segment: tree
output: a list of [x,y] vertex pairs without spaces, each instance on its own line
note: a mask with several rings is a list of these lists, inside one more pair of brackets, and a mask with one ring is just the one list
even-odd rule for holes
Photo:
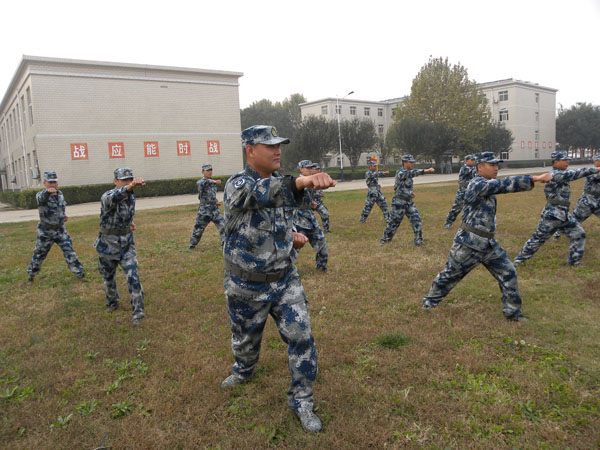
[[296,127],[300,124],[301,120],[300,108],[300,104],[306,102],[305,97],[301,94],[292,94],[282,102],[276,102],[274,104],[271,100],[265,99],[253,102],[250,106],[241,110],[241,122],[242,130],[253,125],[270,125],[275,126],[280,136],[292,138]]
[[497,154],[510,151],[514,140],[511,131],[506,129],[503,123],[494,123],[489,126],[486,134],[482,140],[481,145],[481,151],[488,152],[493,152]]
[[566,148],[581,149],[590,148],[596,150],[600,149],[600,106],[595,106],[588,103],[578,103],[567,110],[560,108],[556,122],[556,140],[561,144],[561,148]]
[[490,114],[486,105],[483,101],[484,97],[476,82],[469,79],[466,68],[459,64],[450,66],[447,58],[430,58],[413,80],[410,96],[398,108],[396,117],[398,121],[410,117],[444,125],[445,129],[439,129],[441,136],[450,130],[454,130],[458,137],[457,150],[463,154],[476,151],[478,145],[484,137],[490,123]]
[[297,126],[290,144],[282,154],[282,163],[286,168],[291,169],[295,167],[297,162],[304,159],[308,159],[312,161],[321,163],[325,153],[336,148],[337,140],[337,121],[328,120],[324,117],[310,115],[302,121]]
[[352,170],[353,172],[358,164],[358,162],[362,153],[370,151],[376,143],[377,137],[374,123],[370,120],[366,119],[362,120],[355,118],[351,120],[342,120],[340,124],[340,132],[341,136],[343,153],[349,158]]
[[296,93],[284,99],[282,103],[282,106],[289,116],[292,124],[295,128],[299,127],[302,120],[300,104],[307,102],[306,98],[302,94]]

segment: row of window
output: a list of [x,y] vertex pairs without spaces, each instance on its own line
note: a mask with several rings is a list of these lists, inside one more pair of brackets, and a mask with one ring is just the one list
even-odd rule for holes
[[[321,115],[328,115],[328,105],[322,105],[321,108]],[[350,115],[356,115],[357,110],[357,106],[350,106],[349,109]],[[335,111],[336,115],[342,113],[342,105],[335,105]],[[371,108],[369,107],[364,107],[363,112],[364,116],[370,116],[370,112]],[[378,117],[383,117],[384,108],[377,108],[377,113]]]
[[4,148],[8,149],[8,146],[21,137],[22,133],[27,130],[28,126],[33,125],[34,121],[30,87],[26,87],[26,93],[20,96],[20,103],[17,101],[11,112],[6,116],[6,120],[0,128],[0,148]]
[[[500,122],[509,120],[509,114],[508,109],[504,108],[499,110],[499,120]],[[537,111],[533,114],[535,114],[535,119],[536,123],[539,123],[539,112]]]
[[[506,91],[499,91],[498,94],[498,101],[500,102],[504,101],[508,101],[509,96],[508,95],[508,90],[504,90]],[[538,104],[539,104],[539,93],[534,93],[535,99],[535,103]]]

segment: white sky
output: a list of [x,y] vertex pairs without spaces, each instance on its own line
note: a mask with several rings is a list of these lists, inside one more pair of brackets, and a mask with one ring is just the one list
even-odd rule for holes
[[307,0],[299,1],[169,0],[105,0],[96,2],[63,0],[33,0],[22,2],[10,0],[0,4],[0,99],[4,94],[23,55],[186,67],[244,72],[240,82],[240,104],[242,108],[264,97],[278,102],[293,93],[302,93],[310,101],[326,97],[343,96],[353,89],[355,99],[380,100],[409,94],[412,80],[429,57],[449,57],[451,63],[462,63],[468,70],[471,78],[482,83],[511,77],[558,89],[557,102],[567,107],[582,101],[600,104],[600,49],[600,0],[505,0],[501,1],[471,0],[375,0],[367,1]]

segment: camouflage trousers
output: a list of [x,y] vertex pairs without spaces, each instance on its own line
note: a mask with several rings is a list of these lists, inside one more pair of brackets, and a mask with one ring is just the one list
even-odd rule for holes
[[143,290],[137,270],[138,264],[136,253],[134,248],[130,248],[125,252],[123,252],[119,260],[109,255],[99,254],[98,261],[98,269],[100,274],[104,280],[104,287],[106,295],[106,302],[107,306],[117,306],[120,302],[116,281],[116,269],[119,264],[125,273],[130,297],[130,301],[133,315],[133,319],[139,319],[144,317],[144,299]]
[[[288,288],[278,300],[273,302],[257,302],[241,300],[232,296],[227,296],[227,305],[232,335],[231,342],[235,362],[232,369],[233,373],[248,379],[252,374],[259,359],[262,336],[266,321],[269,315],[274,319],[282,340],[287,344],[288,364],[291,377],[291,384],[287,394],[288,403],[291,409],[296,412],[303,410],[312,411],[314,403],[313,390],[313,383],[317,374],[317,351],[311,331],[308,305],[304,296],[304,291]],[[299,303],[297,296],[300,291],[303,297]],[[295,283],[301,285],[298,277]]]
[[459,189],[456,194],[454,202],[450,210],[447,215],[444,225],[450,227],[454,222],[462,210],[464,204],[464,200],[465,190]]
[[[579,198],[576,205],[573,210],[573,215],[575,219],[581,224],[588,218],[593,214],[600,219],[600,196],[583,193]],[[559,236],[564,233],[559,229],[555,234],[555,236]]]
[[569,237],[570,241],[567,265],[578,265],[583,256],[585,245],[586,234],[583,228],[577,220],[570,214],[568,219],[563,221],[558,219],[547,217],[542,217],[532,237],[526,242],[514,261],[517,265],[531,258],[552,235],[557,231]]
[[[312,218],[313,223],[311,228],[304,228],[296,225],[296,230],[297,232],[305,235],[308,239],[311,246],[316,252],[315,261],[316,259],[316,268],[320,270],[326,270],[328,258],[328,246],[323,232],[318,224],[314,214]],[[295,262],[299,249],[292,249],[292,257]]]
[[190,247],[194,247],[198,244],[207,225],[212,221],[217,228],[220,236],[221,242],[222,244],[224,241],[224,235],[225,221],[221,214],[217,205],[209,205],[201,204],[198,209],[196,220],[190,240]]
[[413,202],[406,202],[392,203],[391,211],[389,217],[383,236],[380,240],[382,244],[392,240],[405,214],[410,220],[414,235],[414,244],[419,245],[423,244],[422,233],[422,222],[418,211]]
[[479,264],[483,264],[486,268],[498,282],[501,291],[502,311],[505,316],[509,317],[522,315],[521,306],[522,301],[519,289],[516,269],[504,249],[498,245],[493,246],[486,252],[480,252],[459,243],[454,242],[451,248],[448,260],[444,268],[435,278],[429,292],[423,299],[423,305],[428,306],[435,306],[441,302],[456,285],[462,279]]
[[388,206],[386,200],[384,196],[379,188],[375,189],[368,189],[365,204],[360,217],[360,222],[365,222],[371,211],[375,203],[379,206],[387,223],[389,217],[389,213]]
[[324,233],[329,233],[330,231],[330,224],[329,213],[328,209],[324,203],[322,202],[317,202],[317,207],[314,211],[320,215],[322,221],[323,229]]
[[83,267],[78,258],[73,248],[71,239],[64,226],[62,228],[55,230],[45,228],[42,224],[38,224],[36,241],[32,258],[30,264],[26,270],[30,277],[34,277],[40,272],[41,266],[52,246],[55,242],[61,248],[65,260],[70,271],[78,276],[83,276]]

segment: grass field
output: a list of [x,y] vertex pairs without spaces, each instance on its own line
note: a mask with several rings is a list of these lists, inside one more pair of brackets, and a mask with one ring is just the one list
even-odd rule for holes
[[[122,308],[110,315],[107,311],[93,243],[98,231],[98,217],[74,218],[67,225],[90,282],[80,282],[68,271],[59,249],[55,245],[32,286],[27,283],[25,271],[33,249],[36,223],[0,224],[0,447],[14,449],[113,449],[374,448],[484,449],[507,448],[599,448],[600,442],[600,222],[593,215],[584,225],[588,237],[582,268],[566,268],[568,239],[552,240],[518,270],[526,323],[509,323],[502,317],[499,286],[482,266],[471,273],[430,313],[422,312],[421,299],[444,264],[457,227],[445,232],[441,227],[455,195],[455,184],[416,186],[416,204],[423,218],[425,248],[414,247],[409,221],[405,219],[393,241],[383,248],[378,244],[385,224],[377,205],[364,225],[358,222],[366,191],[326,193],[333,233],[329,235],[329,272],[323,275],[314,270],[314,251],[308,246],[301,252],[298,265],[309,300],[313,330],[319,354],[319,374],[315,389],[317,411],[325,424],[322,434],[308,435],[287,408],[285,394],[289,384],[286,349],[271,319],[266,326],[260,363],[253,381],[228,393],[218,387],[231,368],[230,335],[222,285],[222,257],[215,227],[210,225],[195,252],[186,251],[196,211],[192,206],[137,212],[136,244],[146,304],[146,318],[139,328],[132,328],[128,294],[121,269],[118,274]],[[540,185],[530,192],[498,196],[498,239],[512,258],[535,229],[545,199]],[[584,184],[581,180],[572,184],[573,205]],[[391,188],[383,191],[391,200]]]

